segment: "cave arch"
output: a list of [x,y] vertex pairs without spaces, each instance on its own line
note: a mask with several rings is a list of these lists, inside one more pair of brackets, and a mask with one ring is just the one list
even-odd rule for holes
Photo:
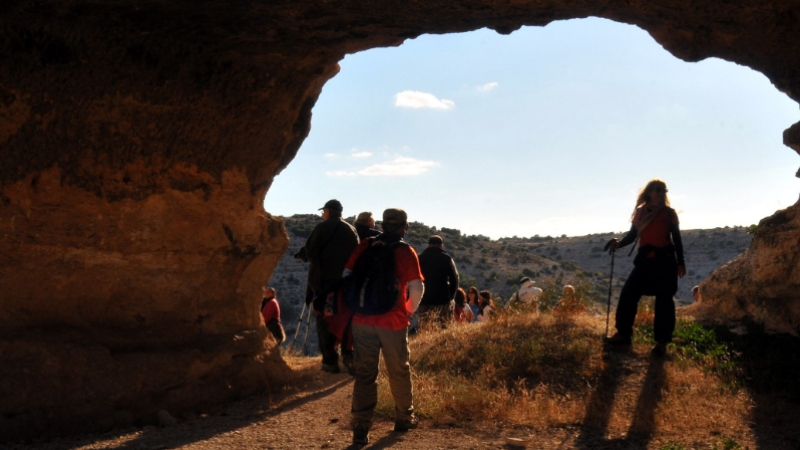
[[[595,16],[640,26],[675,56],[690,62],[714,56],[759,70],[794,101],[800,101],[800,1],[743,0],[651,2],[595,0],[525,0],[500,4],[484,0],[444,0],[399,4],[378,1],[220,2],[146,2],[127,0],[109,5],[86,0],[51,0],[33,3],[11,0],[0,5],[0,175],[0,346],[5,370],[0,373],[0,441],[128,424],[135,419],[152,420],[157,409],[187,410],[261,389],[266,378],[279,383],[288,370],[265,342],[256,310],[258,287],[287,246],[282,223],[265,212],[260,204],[275,175],[293,159],[309,128],[311,110],[324,83],[338,71],[337,63],[345,54],[379,46],[395,45],[424,33],[447,33],[489,27],[506,34],[524,25],[542,26],[555,20]],[[763,225],[788,235],[798,228],[793,210]],[[800,249],[780,247],[777,233],[763,237],[784,260],[797,260]],[[800,152],[800,124],[784,132],[784,143]],[[788,293],[799,282],[796,268],[782,285]]]

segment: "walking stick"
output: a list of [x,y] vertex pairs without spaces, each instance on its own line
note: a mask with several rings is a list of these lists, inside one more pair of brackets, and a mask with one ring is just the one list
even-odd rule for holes
[[611,271],[610,276],[608,293],[607,310],[607,316],[605,333],[604,338],[608,338],[609,326],[610,308],[612,292],[613,279],[615,256],[615,249],[612,248],[610,253],[612,257],[611,260]]
[[310,323],[312,311],[313,307],[309,306],[306,324],[306,328],[304,340],[302,349],[304,354],[305,354],[307,341],[309,333]]
[[303,320],[304,312],[305,314],[307,304],[303,301],[303,308],[302,308],[298,323],[293,340],[289,347],[294,347],[298,337],[300,329],[301,329]]

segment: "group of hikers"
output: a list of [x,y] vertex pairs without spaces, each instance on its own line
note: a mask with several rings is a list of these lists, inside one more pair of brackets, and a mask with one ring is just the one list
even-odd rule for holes
[[[360,213],[352,226],[342,218],[343,206],[338,200],[330,200],[321,208],[323,221],[316,226],[296,258],[310,263],[305,303],[314,313],[322,361],[322,371],[340,373],[339,360],[355,379],[351,404],[353,445],[367,445],[377,399],[378,364],[382,353],[396,410],[394,431],[403,432],[417,427],[419,421],[414,413],[408,339],[412,318],[419,317],[419,327],[489,321],[496,307],[489,291],[470,287],[466,290],[459,287],[459,275],[453,258],[445,252],[442,236],[431,236],[425,249],[419,254],[403,240],[409,227],[405,210],[390,207],[383,212],[381,230],[375,229],[375,220],[371,212]],[[639,298],[644,295],[655,295],[655,356],[663,356],[675,327],[675,306],[673,297],[677,290],[677,279],[686,273],[677,215],[669,204],[665,182],[654,178],[641,190],[631,218],[632,226],[622,240],[612,239],[605,248],[611,252],[638,241],[639,249],[634,261],[634,269],[623,286],[616,313],[616,334],[605,340],[609,347],[630,346]],[[507,307],[537,310],[542,291],[528,277],[521,279],[521,288],[508,300]],[[265,288],[262,312],[267,327],[279,343],[285,340],[273,288]],[[554,308],[557,312],[576,313],[585,310],[571,285],[564,286],[564,297]]]

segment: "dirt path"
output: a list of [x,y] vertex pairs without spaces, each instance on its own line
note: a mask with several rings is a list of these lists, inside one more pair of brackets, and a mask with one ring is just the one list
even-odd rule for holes
[[[330,375],[317,371],[318,360],[307,360],[300,371],[301,381],[296,385],[274,395],[253,397],[226,405],[224,409],[212,414],[189,418],[169,427],[149,427],[112,431],[104,434],[58,439],[33,445],[0,446],[0,450],[40,449],[44,450],[89,449],[153,450],[168,449],[286,449],[319,448],[342,449],[351,448],[351,432],[348,427],[352,380],[347,374]],[[619,449],[658,448],[666,443],[654,429],[646,429],[658,405],[640,405],[634,399],[635,409],[624,414],[630,418],[630,432],[648,436],[643,439],[629,439],[625,435],[613,436],[586,427],[586,423],[604,421],[614,403],[600,399],[592,403],[600,406],[587,409],[584,423],[534,432],[529,429],[508,427],[501,424],[486,424],[479,431],[468,427],[439,427],[430,420],[424,420],[419,429],[404,433],[393,433],[393,422],[378,421],[372,431],[370,448],[427,449],[512,449],[505,441],[510,437],[531,439],[527,447],[539,449]],[[638,396],[647,385],[660,389],[659,380],[652,377],[652,359],[647,354],[628,354],[617,358],[614,387],[611,392],[598,390],[600,397],[609,394],[615,397]]]
[[[345,374],[329,375],[314,371],[308,380],[284,392],[271,396],[259,396],[232,403],[217,414],[201,416],[183,421],[173,426],[163,428],[150,426],[126,430],[114,430],[108,433],[59,439],[32,445],[6,445],[7,450],[37,449],[48,450],[81,449],[159,450],[164,449],[285,449],[320,448],[341,449],[350,448],[352,435],[348,425],[350,400],[352,391],[352,378]],[[438,427],[426,420],[419,429],[404,433],[393,433],[393,422],[377,421],[371,433],[371,444],[365,448],[432,449],[446,449],[461,448],[472,449],[505,448],[505,436],[528,437],[527,430],[491,430],[475,431],[463,428]],[[535,448],[558,448],[565,438],[553,435],[547,444]]]

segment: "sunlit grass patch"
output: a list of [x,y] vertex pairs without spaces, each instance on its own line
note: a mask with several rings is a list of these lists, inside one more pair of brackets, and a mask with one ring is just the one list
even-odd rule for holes
[[[489,323],[450,327],[446,330],[425,333],[412,340],[411,347],[416,409],[424,416],[436,417],[448,414],[464,422],[488,419],[545,426],[574,422],[582,406],[574,401],[597,377],[602,361],[597,320],[586,317],[555,317],[549,314],[510,314],[500,313]],[[391,416],[393,407],[385,376],[381,373],[379,411]]]
[[[750,415],[754,404],[749,392],[736,383],[741,374],[727,365],[734,360],[728,343],[714,332],[690,321],[680,321],[667,359],[652,358],[649,353],[652,343],[652,311],[644,307],[638,320],[637,334],[632,351],[603,353],[601,341],[605,326],[605,316],[580,315],[567,317],[544,313],[503,311],[487,324],[472,324],[425,332],[411,340],[415,409],[425,419],[436,420],[444,416],[454,417],[458,426],[487,425],[519,426],[532,429],[563,428],[600,431],[611,440],[627,436],[655,435],[662,444],[674,444],[676,448],[709,448],[720,443],[721,436],[733,436],[738,442],[753,443]],[[386,378],[382,372],[379,382],[379,414],[392,419],[394,407]]]

